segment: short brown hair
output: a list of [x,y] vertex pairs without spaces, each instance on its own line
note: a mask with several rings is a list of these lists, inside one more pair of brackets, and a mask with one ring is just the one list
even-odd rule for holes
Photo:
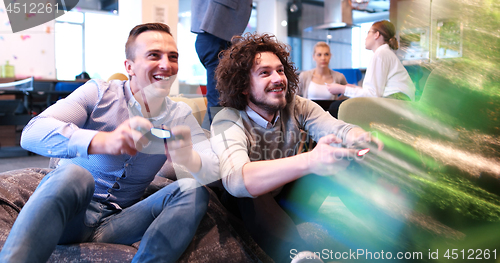
[[217,89],[220,94],[220,105],[234,108],[238,110],[244,110],[247,105],[247,95],[242,94],[250,89],[250,73],[255,61],[256,55],[265,52],[270,52],[274,54],[278,57],[284,68],[284,73],[288,82],[288,87],[286,95],[286,99],[287,103],[291,102],[295,94],[298,83],[298,77],[293,63],[290,58],[289,47],[278,41],[275,36],[267,34],[260,35],[255,33],[246,33],[245,35],[232,37],[232,44],[230,48],[222,52],[219,64],[215,72],[215,76],[217,83]]
[[135,57],[134,47],[135,39],[142,33],[148,31],[157,31],[164,32],[172,36],[169,26],[165,24],[161,23],[147,23],[145,24],[137,25],[130,31],[128,39],[125,46],[126,59],[130,59],[130,60],[134,61]]

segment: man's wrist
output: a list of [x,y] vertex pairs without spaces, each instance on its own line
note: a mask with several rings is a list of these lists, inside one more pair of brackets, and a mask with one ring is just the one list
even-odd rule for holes
[[106,139],[106,137],[105,132],[101,131],[98,131],[92,139],[88,147],[88,154],[103,154],[105,151],[105,144],[103,143]]
[[302,176],[312,173],[313,169],[314,155],[312,151],[307,152],[303,153],[293,156],[297,158],[298,158],[295,163],[297,164],[296,168]]

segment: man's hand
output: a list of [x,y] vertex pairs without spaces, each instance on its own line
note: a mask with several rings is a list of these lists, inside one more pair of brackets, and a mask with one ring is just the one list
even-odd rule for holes
[[168,150],[172,162],[185,166],[189,171],[194,173],[198,172],[201,168],[201,161],[200,157],[196,151],[194,151],[191,136],[191,132],[188,126],[180,125],[182,126],[176,126],[171,129],[172,134],[175,136],[175,140],[167,140]]
[[354,127],[356,128],[351,129],[347,135],[346,142],[343,143],[349,148],[358,143],[369,143],[371,142],[376,144],[379,152],[380,151],[382,150],[384,146],[383,142],[381,141],[370,133],[358,127]]
[[154,126],[145,118],[136,116],[123,122],[114,131],[110,132],[101,131],[96,134],[90,143],[88,150],[88,154],[104,154],[117,155],[124,154],[135,155],[138,150],[135,145],[147,145],[148,141],[139,130],[144,130],[148,131]]
[[312,151],[303,154],[307,159],[309,170],[308,168],[308,173],[312,173],[325,176],[334,175],[339,172],[345,169],[349,164],[350,160],[354,159],[356,153],[355,149],[340,148],[331,146],[330,144],[335,143],[340,143],[343,141],[332,134],[330,134],[323,137],[319,140],[317,144]]

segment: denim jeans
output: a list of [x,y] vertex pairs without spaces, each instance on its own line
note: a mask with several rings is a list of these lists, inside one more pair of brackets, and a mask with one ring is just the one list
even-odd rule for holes
[[276,263],[291,262],[290,253],[294,248],[300,251],[313,251],[312,247],[305,242],[300,235],[296,225],[284,209],[280,206],[275,198],[269,193],[253,198],[237,198],[231,195],[227,191],[223,193],[222,200],[227,209],[235,215],[241,218],[246,229],[255,241]]
[[219,38],[208,33],[198,33],[195,45],[196,51],[201,62],[206,69],[207,73],[207,92],[206,96],[207,100],[207,112],[203,121],[202,128],[209,130],[213,117],[220,110],[219,97],[219,93],[216,88],[215,71],[219,63],[219,53],[230,46],[230,42]]
[[[46,262],[57,244],[68,244],[86,242],[101,242],[130,245],[141,240],[138,251],[132,262],[174,262],[180,257],[191,241],[208,206],[208,193],[205,188],[199,187],[183,192],[179,189],[179,183],[175,182],[159,190],[154,194],[135,204],[122,210],[114,208],[112,205],[92,200],[94,189],[94,180],[91,174],[85,169],[73,164],[69,164],[56,169],[44,177],[34,193],[23,208],[15,222],[0,254],[0,262]],[[188,184],[196,184],[196,180],[190,179],[186,179]]]

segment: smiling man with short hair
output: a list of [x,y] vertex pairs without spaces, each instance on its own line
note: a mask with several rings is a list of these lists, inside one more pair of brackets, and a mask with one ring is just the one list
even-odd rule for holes
[[[137,25],[130,33],[127,43],[125,67],[130,77],[130,81],[111,81],[91,80],[31,120],[22,133],[21,146],[40,155],[62,158],[57,168],[45,176],[20,213],[0,253],[0,262],[46,262],[57,245],[87,242],[98,242],[130,245],[142,241],[132,262],[175,262],[189,245],[207,208],[208,191],[193,179],[181,179],[164,187],[145,199],[141,200],[146,188],[166,161],[172,162],[184,167],[198,180],[218,177],[219,169],[218,160],[201,128],[186,104],[174,102],[167,97],[178,70],[178,51],[168,25],[159,23]],[[153,127],[160,128],[169,127],[176,139],[172,142],[162,139],[150,140],[144,135]]]

